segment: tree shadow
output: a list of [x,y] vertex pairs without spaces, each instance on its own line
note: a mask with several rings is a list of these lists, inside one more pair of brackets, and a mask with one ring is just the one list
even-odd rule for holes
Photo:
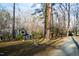
[[79,45],[77,41],[71,36],[71,37],[77,48],[79,51]]
[[[27,46],[26,42],[23,43],[14,45],[2,47],[0,47],[0,56],[7,56],[11,54],[11,53],[18,52],[19,52],[19,50],[27,48],[26,49],[27,51],[27,49],[31,44],[30,42],[28,46]],[[16,54],[17,54],[18,53],[16,53]]]
[[[73,40],[66,42],[63,46],[62,44],[61,49],[65,54],[67,56],[79,56],[79,45],[77,41],[76,43],[76,41],[71,35],[71,39]],[[71,48],[67,46],[74,44],[72,43],[74,43],[75,46]]]
[[[18,54],[21,56],[33,56],[33,55],[41,52],[47,50],[47,48],[55,49],[59,49],[59,48],[55,46],[51,46],[51,44],[55,43],[57,41],[53,42],[50,42],[52,43],[45,45],[47,44],[38,44],[37,46],[35,45],[28,46],[32,49],[29,49],[26,53],[26,50],[24,53]],[[41,53],[40,55],[42,56]],[[29,51],[29,52],[28,53],[28,51]],[[49,51],[48,52],[49,54]],[[45,53],[45,55],[46,55],[46,54]]]
[[[48,51],[49,54],[49,51],[47,49],[47,48],[51,48],[51,50],[54,49],[60,49],[60,46],[52,45],[53,44],[56,42],[61,43],[61,41],[60,40],[52,41],[50,39],[49,44],[42,44],[34,45],[34,44],[27,46],[23,44],[16,45],[10,46],[5,47],[1,48],[0,49],[1,52],[5,51],[9,51],[6,53],[2,55],[6,55],[7,56],[8,55],[15,56],[13,55],[18,56],[33,56],[33,55],[41,52],[46,50],[47,51]],[[41,41],[43,41],[42,39]],[[46,54],[45,53],[45,55],[46,55]]]
[[[14,45],[10,46],[2,47],[0,49],[1,54],[0,55],[5,56],[10,56],[8,55],[15,56],[13,55],[18,56],[31,56],[42,51],[44,51],[48,48],[53,47],[51,48],[59,49],[57,47],[53,46],[50,45],[56,42],[55,40],[54,42],[50,42],[50,43],[46,45],[47,44],[40,44],[36,45],[32,44],[28,46],[27,47],[25,42],[25,44],[23,43],[24,44]],[[3,52],[6,51],[8,52]],[[59,41],[58,39],[57,41]]]

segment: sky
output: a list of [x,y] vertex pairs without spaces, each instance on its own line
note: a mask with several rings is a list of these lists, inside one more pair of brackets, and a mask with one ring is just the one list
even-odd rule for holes
[[[15,11],[17,16],[18,9],[20,11],[28,11],[28,10],[32,12],[36,9],[34,8],[40,8],[40,4],[38,4],[34,7],[31,7],[35,4],[33,3],[15,3]],[[13,3],[0,3],[0,9],[3,9],[1,8],[8,10],[12,16],[13,8]]]
[[[34,9],[32,7],[33,3],[17,3],[15,4],[17,9],[18,8],[19,8],[23,10],[28,9]],[[12,9],[13,3],[0,3],[0,7],[7,9],[10,9],[8,10]],[[40,7],[39,3],[36,7],[36,8]]]
[[[23,3],[16,3],[15,6],[16,4],[16,8],[25,9],[31,9],[32,4],[28,4],[27,2],[27,4]],[[4,8],[5,9],[11,10],[13,5],[12,3],[0,3],[0,7]]]

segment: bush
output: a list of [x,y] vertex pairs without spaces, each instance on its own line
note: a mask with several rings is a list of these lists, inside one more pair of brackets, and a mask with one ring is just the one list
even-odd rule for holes
[[20,40],[23,39],[23,35],[21,33],[16,36],[16,40]]
[[4,40],[10,40],[12,37],[12,35],[8,33],[6,34],[2,34],[1,36],[3,41]]

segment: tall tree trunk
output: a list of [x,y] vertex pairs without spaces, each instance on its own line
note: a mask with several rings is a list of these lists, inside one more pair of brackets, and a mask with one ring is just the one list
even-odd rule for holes
[[77,36],[77,32],[78,22],[78,4],[76,4],[76,34]]
[[66,17],[65,12],[63,18],[64,22],[63,31],[62,31],[64,34],[65,36],[66,32],[65,29],[66,31],[66,20],[65,15]]
[[15,38],[15,2],[13,5],[13,23],[12,28],[13,26],[12,30],[12,35],[14,40]]
[[70,29],[70,3],[68,3],[68,24],[67,35],[68,36]]
[[76,33],[75,33],[77,36],[77,32],[78,20],[78,11],[76,14]]
[[[54,34],[53,29],[54,25],[53,27],[53,10],[52,9],[53,9],[51,5],[51,40],[52,39]],[[53,4],[52,3],[52,5],[53,5]]]
[[52,20],[51,15],[52,11],[51,8],[51,4],[50,3],[46,3],[45,6],[45,31],[44,36],[45,34],[45,39],[50,39],[51,37],[51,18]]

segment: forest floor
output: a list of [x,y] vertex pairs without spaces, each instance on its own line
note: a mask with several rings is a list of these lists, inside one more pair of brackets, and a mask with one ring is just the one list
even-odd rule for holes
[[[0,42],[0,55],[5,56],[66,56],[75,55],[79,55],[78,50],[78,44],[75,44],[78,42],[74,43],[76,42],[71,38],[73,37],[63,37],[62,39],[60,38],[53,40],[48,40],[40,39],[36,41],[38,43],[35,44],[33,40],[18,41],[6,42]],[[74,37],[74,39],[78,39],[79,37],[77,36],[78,37]]]

